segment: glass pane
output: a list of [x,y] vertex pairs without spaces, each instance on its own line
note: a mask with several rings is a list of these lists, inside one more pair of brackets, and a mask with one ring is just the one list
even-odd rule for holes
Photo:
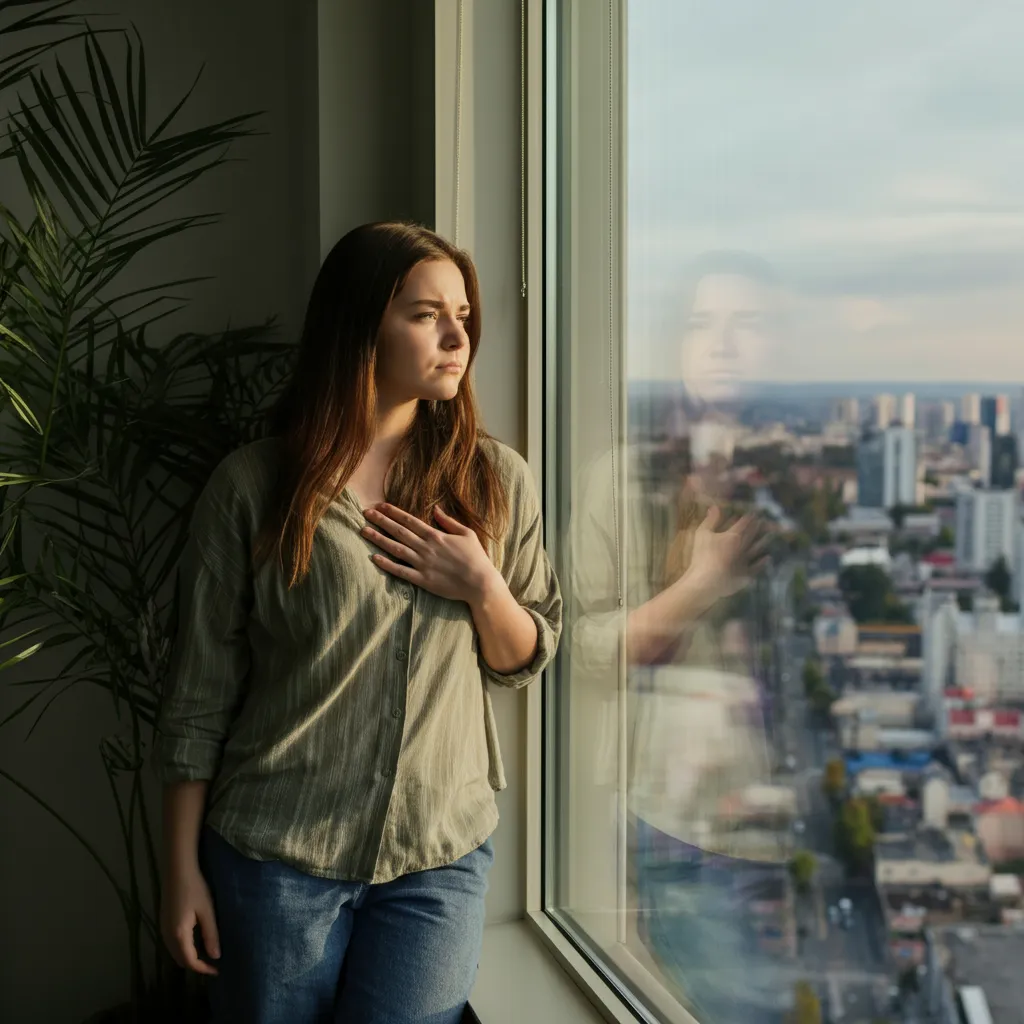
[[566,636],[548,692],[546,908],[651,1019],[681,1020],[684,1009],[704,1024],[941,1019],[957,986],[980,986],[990,1010],[1012,1005],[1024,858],[1024,640],[1019,605],[1024,568],[1018,448],[1024,417],[1024,71],[1017,71],[1024,6],[944,0],[824,4],[810,0],[626,0],[588,4],[566,0],[550,4],[550,284],[549,518],[566,592]]

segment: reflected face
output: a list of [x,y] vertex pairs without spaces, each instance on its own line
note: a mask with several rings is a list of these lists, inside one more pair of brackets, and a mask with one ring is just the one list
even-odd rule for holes
[[705,276],[699,281],[685,329],[681,350],[681,371],[684,383],[692,396],[704,402],[715,403],[736,398],[745,384],[757,379],[768,357],[775,296],[771,287],[741,274],[713,273]]

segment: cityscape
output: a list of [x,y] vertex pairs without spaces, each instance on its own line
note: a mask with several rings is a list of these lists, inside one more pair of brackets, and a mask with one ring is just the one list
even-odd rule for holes
[[648,452],[653,479],[678,479],[679,466],[710,465],[727,502],[757,509],[772,527],[774,550],[768,582],[771,625],[755,632],[774,767],[771,783],[750,791],[740,826],[782,832],[788,837],[788,860],[771,887],[751,898],[760,948],[782,962],[793,983],[778,1018],[805,1024],[819,1021],[995,1024],[1020,1021],[1024,999],[1024,696],[1024,526],[1021,503],[1024,389],[972,390],[968,386],[909,385],[853,396],[839,385],[787,389],[779,385],[746,396],[702,432],[671,428],[678,398],[667,385],[634,383],[630,393],[630,441]]

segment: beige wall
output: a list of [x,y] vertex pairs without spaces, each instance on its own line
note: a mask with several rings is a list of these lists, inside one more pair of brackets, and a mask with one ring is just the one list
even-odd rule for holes
[[[519,60],[518,56],[519,4],[464,0],[458,243],[472,254],[480,279],[484,329],[473,381],[485,424],[494,435],[526,455],[524,305],[520,292]],[[497,797],[501,822],[494,837],[495,861],[491,876],[487,910],[488,925],[522,917],[524,904],[526,694],[491,689],[509,788]],[[435,7],[435,42],[436,230],[453,239],[455,231],[455,151],[457,43],[457,5],[455,0],[437,0]]]

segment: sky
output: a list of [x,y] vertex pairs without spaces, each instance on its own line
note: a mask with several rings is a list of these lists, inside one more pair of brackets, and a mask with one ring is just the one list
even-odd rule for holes
[[847,4],[798,0],[628,0],[627,72],[629,373],[633,378],[667,378],[677,375],[677,309],[689,262],[710,249],[739,249],[765,258],[781,280],[784,312],[764,379],[800,381],[881,380],[1024,380],[1024,61],[1020,60],[1024,5],[1013,0],[865,0]]

